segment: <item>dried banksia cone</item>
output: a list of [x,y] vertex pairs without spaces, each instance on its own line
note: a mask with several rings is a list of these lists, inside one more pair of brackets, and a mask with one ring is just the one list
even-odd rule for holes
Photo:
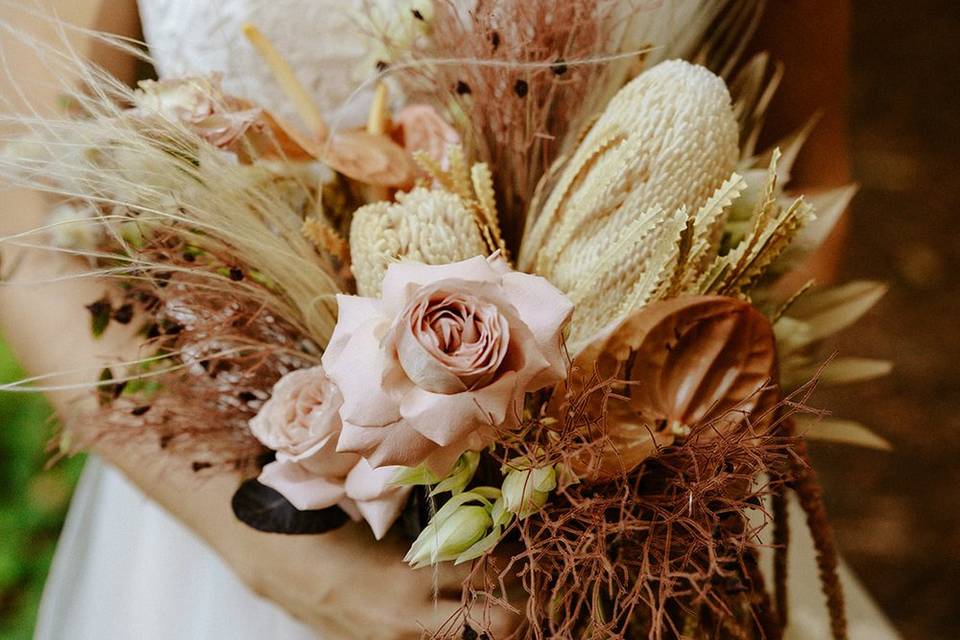
[[410,192],[398,194],[396,203],[380,202],[362,207],[355,213],[350,232],[350,246],[353,272],[356,280],[358,293],[363,296],[379,297],[383,276],[392,262],[408,260],[431,264],[448,264],[488,253],[474,214],[458,195],[418,188]]
[[[521,247],[518,267],[544,275],[568,295],[588,314],[613,320],[629,310],[615,308],[621,301],[633,298],[633,290],[647,273],[654,253],[681,252],[680,234],[688,220],[733,173],[738,159],[738,126],[724,81],[705,68],[677,60],[658,64],[625,86],[611,101],[558,174]],[[661,242],[664,226],[677,238],[666,246]],[[590,309],[593,303],[613,305],[610,309]]]

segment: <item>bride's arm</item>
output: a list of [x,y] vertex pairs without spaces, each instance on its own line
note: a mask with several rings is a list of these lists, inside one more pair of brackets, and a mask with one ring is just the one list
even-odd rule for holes
[[[239,479],[226,475],[200,481],[183,461],[169,456],[151,444],[117,446],[104,443],[95,452],[119,468],[146,493],[207,541],[254,590],[276,601],[322,633],[324,638],[418,638],[422,627],[435,628],[449,616],[459,603],[461,575],[448,570],[438,577],[428,570],[412,571],[401,560],[408,542],[394,537],[375,544],[368,530],[356,524],[322,536],[283,536],[258,533],[235,520],[229,502]],[[17,264],[10,281],[0,284],[0,331],[31,375],[83,370],[56,378],[55,385],[67,385],[94,382],[102,366],[135,356],[138,344],[131,328],[112,325],[100,340],[92,339],[84,306],[100,297],[107,285],[87,278],[40,285],[38,281],[77,272],[77,265],[61,254],[6,246],[0,247],[0,267],[5,271]],[[42,222],[46,205],[38,194],[20,190],[6,193],[0,211],[0,237],[37,227]],[[30,78],[24,98],[35,105],[54,104],[56,95],[42,86],[44,69],[27,50],[4,44],[9,63],[19,79]],[[89,390],[50,392],[50,399],[64,422],[92,407],[93,395]],[[62,2],[61,17],[81,25],[96,25],[96,2]],[[101,21],[98,26],[135,28],[135,7],[131,1],[125,14],[120,1],[109,0],[109,26]],[[130,61],[100,58],[97,62],[107,62],[114,71],[133,74]],[[0,78],[0,95],[11,95],[11,78]],[[7,5],[0,4],[0,20],[11,20]],[[434,604],[435,586],[441,596]]]

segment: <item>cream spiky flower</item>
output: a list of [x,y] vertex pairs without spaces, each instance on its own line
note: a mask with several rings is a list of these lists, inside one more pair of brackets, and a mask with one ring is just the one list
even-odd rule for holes
[[[608,322],[621,313],[623,301],[634,300],[637,287],[653,289],[659,276],[649,268],[652,255],[665,248],[658,245],[666,238],[672,246],[691,218],[730,177],[738,160],[738,127],[724,81],[704,68],[681,61],[667,61],[643,73],[617,93],[558,175],[555,183],[524,239],[518,267],[544,275],[573,299],[579,308],[571,327],[574,338],[590,331],[601,318]],[[716,235],[723,220],[712,219],[703,234]]]
[[398,261],[412,261],[433,265],[452,263],[488,253],[474,214],[458,195],[418,188],[410,192],[398,194],[396,203],[380,202],[364,206],[355,213],[350,232],[350,246],[353,270],[359,295],[379,298],[381,283],[389,265]]

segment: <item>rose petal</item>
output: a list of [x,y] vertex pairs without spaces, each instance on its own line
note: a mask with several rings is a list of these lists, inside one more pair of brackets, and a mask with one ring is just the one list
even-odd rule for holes
[[345,422],[339,440],[337,449],[341,452],[354,452],[362,456],[375,468],[392,465],[416,466],[438,447],[437,445],[418,433],[403,421],[401,420],[396,423],[383,427],[364,427]]
[[541,353],[550,364],[549,370],[543,372],[531,381],[534,388],[541,388],[560,381],[566,377],[568,364],[562,348],[561,329],[573,312],[573,304],[562,292],[542,277],[522,273],[512,272],[504,275],[502,279],[504,293],[534,337]]
[[280,493],[295,507],[300,510],[323,509],[334,505],[344,498],[345,492],[342,480],[337,480],[315,475],[304,469],[300,464],[276,461],[266,465],[258,478],[261,483],[274,489]]
[[400,515],[412,487],[403,487],[388,484],[396,471],[396,467],[384,467],[375,469],[361,459],[348,475],[345,484],[347,496],[353,500],[357,509],[370,526],[376,538],[381,539]]
[[383,426],[396,421],[399,417],[396,404],[385,391],[381,381],[387,362],[387,356],[382,349],[380,339],[376,334],[377,322],[371,321],[357,327],[339,354],[328,351],[323,355],[323,363],[329,377],[339,388],[344,401],[339,413],[343,421],[372,426]]
[[406,305],[415,290],[423,286],[439,281],[450,279],[464,280],[478,283],[482,282],[499,283],[500,275],[490,265],[485,257],[478,256],[462,261],[444,265],[429,265],[407,262],[392,264],[385,274],[382,285],[382,297],[385,313],[391,316],[399,314]]
[[513,372],[508,372],[491,385],[478,390],[449,395],[432,393],[421,388],[414,388],[404,396],[400,406],[400,412],[413,429],[440,446],[447,446],[465,438],[474,431],[485,426],[498,426],[519,413],[522,395],[517,394],[517,375]]
[[338,316],[336,325],[324,353],[323,359],[325,368],[328,359],[332,360],[341,358],[348,342],[360,326],[369,322],[373,319],[381,317],[381,304],[377,299],[348,295],[338,294],[336,297],[338,305]]
[[276,459],[285,462],[298,463],[317,455],[338,436],[338,432],[333,432],[314,443],[309,448],[297,453],[290,453],[283,451],[277,451]]
[[401,487],[390,483],[400,467],[393,466],[374,468],[366,461],[361,459],[352,468],[345,481],[345,490],[348,497],[357,501],[367,501],[376,499],[383,496],[385,492],[397,490]]
[[359,460],[359,456],[354,453],[336,452],[338,433],[324,442],[323,446],[315,451],[312,456],[294,460],[289,456],[281,452],[277,452],[277,462],[296,462],[307,472],[315,475],[330,478],[344,478],[346,475]]
[[396,337],[397,354],[402,368],[413,383],[421,387],[434,390],[441,393],[455,393],[464,391],[466,388],[459,378],[442,365],[431,353],[427,352],[414,335],[408,322],[397,328]]

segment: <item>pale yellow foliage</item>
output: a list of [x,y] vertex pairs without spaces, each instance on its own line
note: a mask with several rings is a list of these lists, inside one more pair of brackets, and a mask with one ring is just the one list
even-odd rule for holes
[[415,261],[427,264],[445,264],[488,253],[487,248],[473,212],[460,196],[442,191],[417,188],[410,192],[398,194],[396,203],[380,202],[364,206],[355,213],[350,232],[350,246],[353,270],[359,295],[379,298],[382,279],[389,265],[397,261]]

